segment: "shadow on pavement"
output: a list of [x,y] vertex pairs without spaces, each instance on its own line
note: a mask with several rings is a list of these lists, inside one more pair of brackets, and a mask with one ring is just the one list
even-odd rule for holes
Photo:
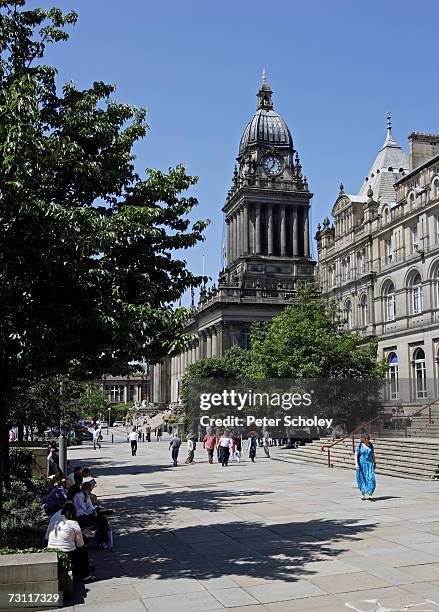
[[[362,541],[362,534],[374,530],[375,524],[358,524],[353,520],[316,520],[269,524],[262,521],[247,520],[185,526],[175,528],[175,511],[194,510],[219,513],[230,511],[252,501],[257,509],[257,496],[266,496],[269,491],[260,492],[202,489],[177,491],[129,497],[110,501],[115,513],[111,518],[112,527],[116,532],[114,553],[99,551],[96,556],[96,574],[98,581],[125,578],[155,579],[160,580],[186,578],[203,581],[231,577],[238,583],[258,579],[292,582],[316,574],[319,570],[309,565],[314,562],[333,561],[340,554],[348,550],[352,543]],[[74,603],[81,603],[86,596],[83,592]],[[167,527],[168,520],[174,520],[174,525]],[[290,510],[294,517],[294,505]]]

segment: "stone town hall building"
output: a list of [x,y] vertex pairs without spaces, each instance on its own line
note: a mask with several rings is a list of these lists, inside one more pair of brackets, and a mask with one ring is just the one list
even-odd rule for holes
[[201,292],[199,305],[194,311],[188,330],[194,334],[195,340],[187,351],[154,367],[153,376],[153,402],[178,402],[182,376],[188,364],[205,357],[221,356],[227,348],[235,345],[248,346],[251,324],[255,321],[267,321],[279,314],[292,299],[295,282],[313,279],[315,262],[310,258],[309,224],[310,192],[287,124],[273,108],[272,93],[264,75],[262,84],[257,95],[257,111],[245,128],[240,142],[236,168],[223,210],[227,227],[227,266],[219,275],[217,287]]
[[408,158],[393,137],[389,115],[386,139],[358,193],[354,195],[345,194],[343,185],[332,210],[333,225],[327,217],[319,227],[316,236],[318,247],[318,281],[325,297],[336,299],[344,313],[347,327],[368,337],[378,336],[378,357],[389,363],[390,395],[388,399],[425,404],[429,398],[438,397],[439,387],[439,135],[413,133],[409,136],[410,154]]

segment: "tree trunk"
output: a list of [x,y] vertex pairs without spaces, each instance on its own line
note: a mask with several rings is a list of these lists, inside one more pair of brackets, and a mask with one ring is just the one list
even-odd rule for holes
[[18,424],[17,429],[17,441],[19,442],[23,442],[24,440],[24,425],[22,424]]
[[0,532],[1,530],[1,521],[3,513],[3,495],[4,487],[9,490],[10,486],[9,452],[9,432],[8,425],[7,402],[6,394],[0,391]]

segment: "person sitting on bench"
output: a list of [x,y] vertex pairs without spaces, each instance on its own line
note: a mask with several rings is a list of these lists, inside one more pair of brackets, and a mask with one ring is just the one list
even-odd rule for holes
[[105,515],[97,510],[90,499],[90,495],[92,488],[91,482],[84,482],[80,491],[76,494],[73,501],[76,509],[78,522],[81,528],[96,527],[98,542],[102,548],[107,548],[107,545],[109,529],[108,521]]

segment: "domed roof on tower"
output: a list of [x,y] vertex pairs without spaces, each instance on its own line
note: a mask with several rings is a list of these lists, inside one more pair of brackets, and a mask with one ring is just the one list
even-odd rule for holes
[[280,115],[273,110],[272,96],[272,92],[266,80],[266,75],[265,70],[263,70],[261,86],[257,95],[258,98],[257,111],[244,130],[240,143],[239,150],[239,157],[241,157],[251,145],[261,145],[269,147],[277,147],[288,148],[293,152],[293,142],[291,134],[286,123]]
[[387,115],[387,134],[384,143],[371,167],[358,195],[362,196],[366,196],[370,187],[373,190],[374,198],[378,201],[389,203],[395,202],[395,195],[394,184],[403,174],[409,170],[409,163],[406,155],[401,147],[395,140],[392,134],[390,111]]

